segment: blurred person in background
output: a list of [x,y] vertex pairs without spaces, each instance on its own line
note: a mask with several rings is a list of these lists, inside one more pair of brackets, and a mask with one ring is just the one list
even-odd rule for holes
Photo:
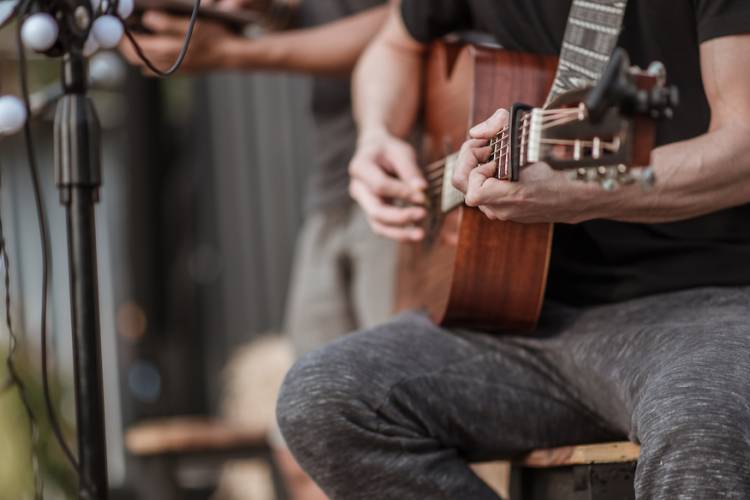
[[[295,10],[290,29],[269,33],[253,38],[238,35],[220,23],[201,20],[196,26],[182,71],[190,74],[224,70],[262,71],[266,70],[304,73],[314,75],[311,108],[315,126],[316,157],[307,195],[305,223],[299,238],[286,318],[286,332],[292,337],[298,355],[312,350],[345,333],[377,324],[388,318],[392,308],[393,270],[395,250],[392,243],[371,234],[364,217],[349,196],[347,166],[356,146],[356,130],[351,111],[350,74],[360,55],[384,22],[387,11],[383,0],[303,0]],[[166,68],[177,59],[189,19],[149,10],[142,16],[142,24],[150,33],[135,36],[146,54],[158,67]],[[252,7],[258,2],[243,0],[217,0],[216,6],[227,10]],[[121,46],[121,52],[131,63],[144,66],[127,39]]]
[[[387,319],[391,314],[395,256],[395,247],[392,242],[374,235],[369,229],[365,217],[349,197],[347,167],[356,146],[356,131],[350,103],[350,75],[361,53],[379,30],[387,15],[386,0],[304,0],[294,7],[293,21],[288,29],[250,38],[236,34],[220,23],[202,20],[197,23],[182,71],[189,74],[223,70],[299,72],[314,75],[311,108],[315,126],[314,136],[316,149],[307,195],[305,221],[298,239],[285,320],[285,332],[291,338],[296,354],[303,354],[351,331],[376,325]],[[177,58],[189,20],[152,10],[142,16],[142,25],[149,33],[136,35],[137,41],[157,67],[166,68]],[[313,498],[321,494],[294,464],[291,456],[282,452],[279,458],[286,473],[293,498]],[[220,0],[214,5],[227,10],[259,7],[258,2],[242,0]],[[121,52],[133,64],[144,66],[128,40],[121,44]]]

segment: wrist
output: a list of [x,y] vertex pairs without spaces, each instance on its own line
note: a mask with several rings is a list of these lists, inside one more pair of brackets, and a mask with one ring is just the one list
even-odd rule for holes
[[235,63],[235,69],[244,70],[290,70],[292,62],[290,54],[294,54],[296,48],[287,41],[286,37],[273,33],[268,33],[255,38],[238,38],[230,47]]
[[226,69],[233,70],[250,70],[257,69],[259,65],[257,59],[256,42],[251,39],[239,36],[230,36],[219,46],[221,47],[219,57],[221,60],[221,66]]
[[361,125],[358,137],[358,145],[362,145],[381,142],[394,138],[385,126],[378,124],[371,124],[369,125]]

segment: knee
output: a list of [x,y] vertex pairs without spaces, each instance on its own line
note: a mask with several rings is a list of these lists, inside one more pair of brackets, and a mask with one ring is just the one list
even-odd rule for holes
[[278,397],[276,413],[278,425],[286,443],[301,462],[306,456],[315,457],[329,449],[344,445],[344,441],[367,416],[368,405],[364,399],[368,394],[366,378],[362,376],[356,353],[344,342],[338,341],[322,349],[306,354],[295,364],[285,377]]

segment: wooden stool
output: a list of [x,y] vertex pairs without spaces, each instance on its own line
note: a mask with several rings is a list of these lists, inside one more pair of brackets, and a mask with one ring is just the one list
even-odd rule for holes
[[633,483],[637,461],[640,453],[640,446],[629,442],[581,446],[574,446],[548,450],[537,450],[527,456],[520,462],[513,464],[511,475],[511,500],[634,500],[635,496]]
[[[272,476],[273,486],[277,499],[281,500],[286,498],[282,480],[266,438],[265,432],[253,431],[221,420],[198,417],[179,417],[147,421],[129,428],[125,434],[125,444],[129,453],[141,461],[144,469],[143,474],[156,475],[162,478],[156,492],[151,490],[139,492],[144,499],[186,499],[189,494],[186,490],[197,488],[196,484],[191,484],[180,477],[181,466],[189,462],[195,471],[197,468],[218,470],[225,463],[230,460],[261,458],[269,465]],[[205,498],[205,492],[201,492],[197,497]]]

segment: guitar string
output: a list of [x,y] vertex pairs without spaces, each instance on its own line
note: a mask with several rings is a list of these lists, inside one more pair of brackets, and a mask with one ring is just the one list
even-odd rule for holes
[[[487,147],[496,149],[489,156],[488,161],[496,162],[499,167],[502,161],[507,169],[507,162],[510,152],[510,144],[506,143],[509,138],[509,128],[505,127],[490,140]],[[545,110],[541,112],[543,116],[546,115],[546,119],[542,121],[542,131],[547,129],[574,121],[580,116],[581,112],[580,108],[564,108],[553,110]],[[436,187],[442,188],[446,163],[444,159],[432,164],[425,169],[425,174],[428,180],[428,192],[435,192]],[[521,138],[523,140],[530,122],[530,113],[522,117]],[[553,143],[549,140],[542,139],[542,144],[575,145],[575,141]],[[611,149],[615,147],[613,143],[605,143],[601,146]],[[585,147],[592,143],[592,141],[581,143]],[[496,148],[497,144],[501,144],[500,149]]]

